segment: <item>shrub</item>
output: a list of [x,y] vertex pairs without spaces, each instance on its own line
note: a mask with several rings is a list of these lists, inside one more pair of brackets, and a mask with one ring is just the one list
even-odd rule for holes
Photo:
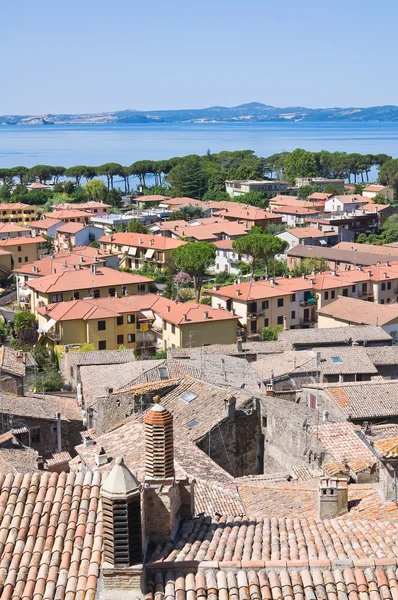
[[178,299],[182,302],[187,302],[191,300],[195,297],[195,293],[193,289],[189,288],[182,288],[178,290]]

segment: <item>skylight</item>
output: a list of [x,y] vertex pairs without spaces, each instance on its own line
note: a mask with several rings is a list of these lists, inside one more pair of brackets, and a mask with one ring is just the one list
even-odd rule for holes
[[186,427],[190,428],[190,429],[199,424],[199,421],[195,420],[193,420],[189,422],[186,425]]
[[160,367],[159,370],[159,374],[161,379],[167,379],[169,378],[168,369],[165,367]]
[[337,363],[342,362],[342,359],[338,356],[333,356],[335,357],[331,357],[332,362]]
[[198,397],[197,394],[196,394],[192,392],[185,392],[181,397],[182,400],[188,403],[189,403]]

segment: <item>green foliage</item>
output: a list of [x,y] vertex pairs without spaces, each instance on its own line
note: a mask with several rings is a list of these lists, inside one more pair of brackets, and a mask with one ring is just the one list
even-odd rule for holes
[[396,195],[398,191],[398,159],[391,159],[384,162],[380,168],[379,173],[379,180],[381,184],[386,185],[392,185],[395,189]]
[[187,273],[193,277],[194,286],[197,302],[199,302],[201,289],[203,281],[203,276],[207,270],[214,265],[216,257],[216,248],[213,244],[206,242],[195,242],[188,243],[172,250],[172,256],[176,269]]
[[384,195],[380,193],[377,193],[372,199],[374,203],[382,205],[386,205],[388,202]]
[[108,204],[109,204],[114,208],[119,208],[123,207],[122,194],[120,190],[116,190],[116,189],[112,187],[108,193],[104,201]]
[[9,324],[3,319],[1,320],[0,321],[0,342],[3,343],[10,337],[10,333],[11,333]]
[[298,277],[304,274],[311,274],[312,272],[319,273],[331,270],[328,263],[324,258],[317,258],[307,258],[298,263],[295,264],[290,271],[293,276]]
[[203,195],[202,200],[205,201],[222,201],[226,200],[229,201],[232,199],[226,191],[222,191],[211,189],[210,189]]
[[252,274],[254,274],[257,264],[262,260],[268,270],[269,261],[275,258],[275,255],[282,254],[287,247],[288,243],[270,234],[258,233],[250,233],[250,234],[234,240],[232,244],[234,250],[238,255],[243,256],[245,255],[251,257],[251,266]]
[[317,176],[317,165],[313,153],[300,148],[298,148],[287,155],[284,165],[284,175],[290,184],[294,184],[296,178],[309,177]]
[[90,342],[88,342],[80,345],[79,347],[71,349],[70,351],[75,352],[86,352],[97,351],[97,348],[94,343]]
[[180,162],[174,167],[171,170],[167,176],[168,183],[172,186],[179,196],[184,197],[188,197],[197,199],[201,199],[207,188],[206,174],[201,159],[198,155],[188,155],[180,160]]
[[201,298],[200,303],[206,305],[211,306],[212,302],[211,301],[211,297],[207,296]]
[[254,206],[260,208],[265,208],[268,204],[268,200],[266,194],[262,192],[252,191],[254,192],[249,192],[236,197],[232,199],[234,201]]
[[139,233],[148,234],[149,232],[147,226],[140,221],[139,221],[135,219],[131,219],[128,224],[128,232],[133,233]]
[[314,194],[314,190],[313,186],[309,185],[304,185],[300,187],[298,191],[299,197],[305,199],[309,197],[313,192]]
[[107,194],[107,188],[103,181],[98,179],[93,179],[87,182],[83,187],[87,195],[89,200],[101,201],[105,201]]
[[56,352],[48,347],[41,344],[36,344],[33,351],[33,357],[36,362],[36,368],[38,372],[42,372],[50,370],[57,370],[59,366],[58,362],[58,358]]
[[260,333],[260,337],[262,341],[277,341],[278,339],[279,333],[281,333],[283,327],[277,326],[273,328],[271,327],[266,327],[262,328]]
[[335,187],[334,187],[330,184],[325,188],[324,192],[328,194],[338,195],[338,192]]
[[364,244],[367,242],[367,238],[366,234],[362,233],[360,234],[359,234],[356,240],[357,243]]
[[184,302],[188,302],[192,300],[195,296],[195,292],[192,288],[182,287],[184,288],[179,288],[178,293],[177,295],[179,300],[184,303]]
[[152,355],[152,359],[155,360],[160,360],[167,359],[167,350],[159,350]]
[[44,391],[45,392],[51,392],[60,391],[63,386],[63,379],[61,375],[58,370],[53,369],[45,372],[42,377],[38,377],[36,388],[38,392]]
[[200,206],[196,206],[186,205],[188,206],[183,206],[181,207],[179,212],[181,212],[184,220],[189,221],[203,217],[203,211],[201,207]]
[[221,272],[216,274],[215,277],[215,281],[216,285],[223,286],[232,284],[236,278],[236,276],[232,274],[231,274],[224,271]]
[[26,310],[22,310],[14,314],[13,325],[17,340],[21,344],[25,346],[32,347],[36,343],[38,336],[37,329],[38,325],[34,314]]
[[89,244],[90,247],[99,249],[100,248],[100,244],[95,240],[93,241]]
[[171,213],[169,217],[169,221],[175,221],[184,220],[184,215],[182,211],[180,210],[179,210]]
[[384,243],[392,243],[398,241],[398,215],[393,215],[387,219],[381,228],[382,236]]

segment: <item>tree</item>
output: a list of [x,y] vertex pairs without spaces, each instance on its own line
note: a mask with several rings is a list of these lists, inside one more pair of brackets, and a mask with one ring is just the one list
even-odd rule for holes
[[64,175],[66,170],[65,167],[61,166],[54,166],[52,167],[51,168],[51,173],[53,180],[54,183],[58,183],[60,177]]
[[23,166],[18,166],[11,169],[13,177],[17,177],[19,179],[19,183],[21,186],[25,184],[26,177],[28,173],[29,169],[27,167]]
[[298,263],[295,263],[291,270],[291,274],[297,278],[303,274],[319,273],[331,270],[328,263],[324,258],[315,258],[307,258],[303,260]]
[[282,327],[278,326],[273,327],[275,328],[269,327],[265,327],[261,329],[260,333],[260,337],[262,341],[277,341],[278,339],[279,334],[282,330]]
[[203,218],[204,212],[203,214],[203,210],[200,206],[196,206],[188,205],[186,206],[182,206],[179,211],[182,215],[184,220],[189,221],[200,218]]
[[105,202],[109,204],[114,208],[121,208],[123,207],[122,194],[119,190],[112,188],[108,193]]
[[135,219],[131,219],[128,224],[128,232],[133,233],[139,233],[148,234],[149,232],[147,226],[140,221],[139,221]]
[[298,191],[300,199],[301,198],[305,199],[309,197],[314,191],[313,187],[310,185],[303,185],[302,187],[301,185]]
[[177,211],[172,212],[169,217],[169,221],[185,220],[183,212],[181,210],[177,210]]
[[392,243],[398,241],[398,215],[393,215],[387,219],[381,228],[382,232],[382,236],[385,243]]
[[0,168],[0,179],[2,182],[4,186],[11,187],[13,183],[13,173],[12,169],[6,168]]
[[283,253],[288,246],[288,243],[270,234],[258,233],[250,233],[250,234],[237,239],[233,241],[232,246],[235,252],[240,256],[246,255],[251,257],[251,271],[253,276],[258,262],[260,261],[264,261],[267,273],[268,271],[268,264],[270,260],[274,259],[276,255]]
[[38,336],[37,329],[38,325],[34,314],[26,310],[23,310],[15,313],[13,321],[14,330],[18,340],[22,345],[32,347],[36,343]]
[[201,290],[203,281],[203,277],[207,269],[214,265],[216,257],[216,248],[213,244],[206,242],[195,242],[182,245],[172,251],[172,257],[176,268],[179,270],[189,274],[193,279],[196,299],[199,303]]
[[89,200],[104,201],[107,196],[107,188],[102,180],[96,179],[87,182],[83,187],[88,196]]
[[102,165],[97,168],[97,174],[100,175],[106,176],[107,180],[107,184],[108,190],[113,189],[114,179],[115,176],[121,176],[123,172],[123,168],[120,164],[116,163],[107,163]]
[[203,195],[202,200],[205,201],[225,201],[225,200],[229,201],[232,199],[226,191],[219,191],[212,189],[210,189]]
[[383,205],[387,204],[387,200],[385,196],[381,193],[377,193],[372,199],[374,203]]
[[140,185],[142,188],[146,187],[146,181],[145,179],[146,175],[150,173],[152,168],[152,162],[148,160],[141,160],[137,161],[130,166],[129,169],[130,174],[139,178]]
[[80,182],[83,177],[85,177],[88,167],[87,167],[83,165],[78,165],[69,168],[65,170],[65,176],[74,178],[75,180],[75,184],[80,186]]
[[312,177],[317,175],[317,165],[313,153],[300,148],[299,148],[288,154],[284,162],[284,175],[289,183],[294,184],[296,178]]
[[172,168],[167,177],[168,181],[178,195],[179,196],[200,199],[206,191],[207,187],[206,176],[205,172],[203,168],[202,161],[200,157],[196,155],[188,155],[182,159],[176,166]]
[[259,208],[263,208],[268,205],[268,201],[267,197],[265,193],[256,191],[252,191],[245,194],[243,194],[232,199],[234,201],[254,206]]
[[33,181],[39,180],[40,183],[45,184],[52,178],[52,167],[48,165],[37,165],[28,170],[28,178]]
[[392,159],[383,163],[379,171],[379,180],[381,184],[386,185],[390,185],[394,187],[396,196],[398,192],[398,159]]

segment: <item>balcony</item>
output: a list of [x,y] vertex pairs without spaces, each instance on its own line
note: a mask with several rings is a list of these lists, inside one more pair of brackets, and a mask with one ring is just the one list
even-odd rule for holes
[[312,307],[316,305],[316,299],[312,294],[311,292],[307,291],[305,292],[304,293],[304,301],[301,301],[300,304],[301,307]]
[[48,338],[55,342],[57,342],[61,340],[61,335],[59,330],[55,329],[51,330],[49,330],[46,335]]
[[372,291],[364,291],[360,293],[359,293],[358,297],[360,298],[367,299],[374,298],[374,292]]

